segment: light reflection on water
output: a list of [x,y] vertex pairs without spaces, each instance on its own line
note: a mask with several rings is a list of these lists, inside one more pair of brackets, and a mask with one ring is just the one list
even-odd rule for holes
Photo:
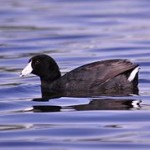
[[[100,1],[90,0],[87,1],[83,0],[72,1],[66,0],[59,0],[55,1],[51,0],[31,0],[29,1],[9,0],[7,1],[0,1],[0,35],[0,80],[0,136],[0,146],[3,150],[20,148],[23,149],[27,148],[46,149],[104,149],[149,149],[150,144],[149,137],[150,137],[149,128],[150,93],[149,90],[150,79],[149,75],[150,71],[149,67],[150,61],[150,36],[149,10],[150,2],[146,0],[125,1],[113,0]],[[140,77],[139,84],[140,96],[118,97],[95,97],[73,98],[62,97],[42,102],[40,100],[41,95],[40,90],[40,80],[36,77],[30,76],[26,78],[19,78],[20,72],[30,57],[38,53],[44,53],[52,56],[58,63],[63,74],[78,66],[94,61],[103,59],[120,58],[125,58],[140,64]],[[136,101],[138,106],[134,107],[131,104]]]

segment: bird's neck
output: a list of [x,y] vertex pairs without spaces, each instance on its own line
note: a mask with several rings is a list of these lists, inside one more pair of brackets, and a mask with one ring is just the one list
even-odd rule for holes
[[53,90],[52,92],[53,88],[53,83],[58,80],[61,76],[61,73],[59,72],[56,73],[58,74],[54,73],[56,74],[51,74],[50,76],[42,78],[40,78],[41,80],[41,87],[42,97],[44,94],[44,96],[48,94],[53,94]]

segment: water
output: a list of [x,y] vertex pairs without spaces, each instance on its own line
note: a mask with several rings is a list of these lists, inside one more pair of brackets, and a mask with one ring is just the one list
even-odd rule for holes
[[[145,150],[150,148],[150,100],[150,93],[149,89],[150,85],[150,17],[150,1],[146,0],[123,1],[117,0],[78,0],[74,1],[70,0],[28,0],[24,1],[16,0],[0,0],[0,84],[0,149],[6,150],[27,149],[34,149],[61,150],[65,149],[70,150],[89,149],[91,150],[104,149],[128,149]],[[52,56],[58,63],[63,74],[78,66],[94,61],[103,59],[120,58],[125,58],[137,63],[141,66],[139,84],[140,94],[127,97],[102,97],[74,98],[64,97],[50,100],[46,102],[33,101],[41,97],[40,88],[40,82],[38,77],[31,76],[24,78],[19,77],[20,72],[27,62],[30,57],[38,53],[44,53]],[[139,105],[133,108],[129,102],[139,101]]]

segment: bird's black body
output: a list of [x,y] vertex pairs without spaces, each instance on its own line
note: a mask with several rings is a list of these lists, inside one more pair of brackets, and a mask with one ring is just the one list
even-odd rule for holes
[[41,80],[41,87],[42,95],[50,95],[57,94],[61,96],[88,96],[109,95],[120,95],[137,94],[138,92],[138,71],[136,74],[133,80],[131,81],[128,80],[131,73],[138,65],[123,59],[119,59],[109,60],[99,61],[84,65],[73,70],[69,72],[62,76],[61,76],[59,68],[57,64],[54,60],[54,59],[46,55],[37,55],[30,59],[31,64],[33,69],[32,73],[39,76]]

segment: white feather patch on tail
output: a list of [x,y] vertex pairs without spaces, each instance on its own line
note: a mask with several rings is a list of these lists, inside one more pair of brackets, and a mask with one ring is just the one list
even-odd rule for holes
[[128,81],[131,82],[133,81],[136,76],[137,72],[138,74],[139,68],[140,67],[136,67],[131,73],[128,78]]

